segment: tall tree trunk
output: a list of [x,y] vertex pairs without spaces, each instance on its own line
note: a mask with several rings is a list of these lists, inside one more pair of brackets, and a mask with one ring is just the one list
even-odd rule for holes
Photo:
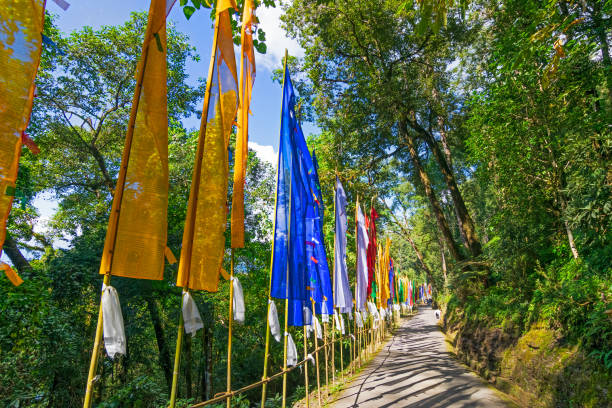
[[458,215],[459,223],[459,227],[465,235],[470,253],[474,258],[482,254],[482,247],[476,233],[473,221],[468,211],[460,191],[459,190],[454,176],[433,135],[418,124],[415,118],[407,123],[422,137],[430,148],[439,167],[443,175],[453,200],[455,209]]
[[444,243],[441,237],[438,235],[439,244],[440,248],[441,264],[443,274],[444,282],[444,286],[446,287],[448,283],[447,280],[447,267],[445,253],[445,248]]
[[164,373],[167,386],[169,391],[171,390],[172,378],[171,363],[169,351],[166,341],[164,327],[163,327],[158,308],[155,299],[152,297],[148,296],[145,298],[147,306],[155,332],[159,354],[159,363]]
[[4,253],[7,255],[17,270],[18,272],[26,274],[32,272],[32,268],[28,260],[24,256],[18,247],[16,242],[11,236],[7,234],[5,240],[3,248]]
[[430,268],[425,264],[423,255],[422,254],[411,237],[411,231],[401,222],[395,216],[391,210],[390,212],[395,222],[400,228],[404,233],[406,237],[414,251],[421,266],[425,272],[429,280],[433,282],[433,275]]
[[597,35],[600,44],[602,55],[602,61],[604,66],[608,96],[608,105],[607,109],[612,109],[612,59],[610,55],[610,47],[607,38],[608,34],[601,6],[602,2],[594,1],[592,6],[593,10],[592,18],[594,23],[594,29]]
[[574,259],[578,259],[580,257],[579,256],[575,243],[572,231],[571,230],[569,224],[567,220],[564,220],[564,223],[569,243],[570,248]]
[[[444,117],[445,113],[436,112],[437,118],[438,130],[439,130],[442,147],[444,153],[444,157],[452,174],[454,175],[452,155],[447,135]],[[464,247],[471,253],[469,242],[464,228],[462,219],[458,210],[457,206],[453,206],[457,223]],[[443,104],[438,91],[434,85],[432,90],[432,94],[435,101],[443,109]]]
[[406,122],[400,122],[400,130],[404,142],[408,148],[414,169],[418,175],[430,204],[440,230],[449,248],[449,250],[454,259],[458,261],[463,261],[464,257],[460,251],[458,245],[454,240],[450,229],[439,202],[434,192],[429,178],[422,165],[417,151],[415,138],[408,131]]

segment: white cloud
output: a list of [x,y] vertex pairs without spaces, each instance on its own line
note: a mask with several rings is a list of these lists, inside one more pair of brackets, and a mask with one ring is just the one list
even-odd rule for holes
[[277,154],[274,150],[273,146],[269,145],[261,145],[255,142],[248,142],[248,147],[256,152],[257,156],[261,159],[275,166],[277,161]]
[[289,38],[282,26],[280,18],[283,13],[280,4],[273,8],[260,7],[256,13],[260,23],[259,26],[266,33],[266,42],[267,50],[266,54],[256,54],[257,67],[261,66],[271,72],[275,69],[282,68],[282,60],[286,48],[291,56],[304,57],[304,51],[295,39]]

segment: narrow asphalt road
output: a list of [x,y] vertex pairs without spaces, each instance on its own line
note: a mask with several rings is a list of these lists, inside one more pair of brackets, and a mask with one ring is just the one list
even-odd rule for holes
[[470,407],[505,408],[513,406],[503,401],[477,376],[463,367],[451,357],[446,348],[444,336],[437,326],[434,313],[430,307],[421,307],[418,314],[411,319],[404,319],[395,334],[379,353],[359,375],[339,396],[331,406],[335,408],[356,407],[409,407],[413,408],[420,407],[428,408],[441,407],[453,408],[458,407]]

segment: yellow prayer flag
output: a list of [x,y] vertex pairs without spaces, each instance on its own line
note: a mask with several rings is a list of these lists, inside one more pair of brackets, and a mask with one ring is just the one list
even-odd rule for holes
[[240,106],[238,112],[238,131],[236,143],[233,188],[231,214],[231,248],[244,248],[244,187],[248,154],[248,119],[252,88],[255,77],[255,59],[252,35],[255,19],[255,8],[253,0],[245,0],[244,7],[241,34],[241,55],[239,92],[240,98]]
[[[34,93],[34,82],[40,59],[44,18],[44,0],[27,1],[3,1],[0,6],[0,76],[0,253],[6,236],[6,225],[14,197],[22,142],[22,134],[28,126]],[[21,280],[9,266],[9,269],[4,269],[15,285]]]
[[222,266],[225,244],[224,232],[227,224],[228,150],[230,132],[236,115],[238,100],[236,67],[232,36],[229,8],[236,8],[235,3],[229,0],[221,0],[217,6],[213,52],[206,91],[200,134],[188,207],[177,279],[177,286],[198,290],[217,291],[220,271]]
[[3,262],[0,262],[0,270],[4,271],[5,274],[11,283],[15,286],[20,286],[23,282],[22,278],[17,274],[13,268],[7,264]]
[[101,275],[109,272],[113,275],[133,278],[159,280],[163,279],[164,261],[167,237],[168,171],[168,138],[166,52],[166,14],[168,10],[167,0],[151,0],[147,28],[144,41],[142,59],[138,65],[137,78],[142,77],[142,88],[136,87],[130,119],[130,125],[133,129],[128,128],[122,163],[113,202],[100,269]]

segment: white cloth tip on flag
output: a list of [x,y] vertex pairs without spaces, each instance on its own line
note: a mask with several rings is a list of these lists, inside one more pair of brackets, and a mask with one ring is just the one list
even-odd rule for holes
[[183,302],[182,309],[184,325],[185,332],[194,336],[198,330],[204,327],[199,311],[195,302],[193,298],[189,292],[183,292]]
[[352,311],[350,309],[348,312],[348,317],[349,321],[352,321],[353,319]]
[[280,343],[281,337],[280,326],[278,318],[277,310],[275,304],[272,300],[269,300],[268,320],[270,328],[271,333],[276,341]]
[[287,366],[290,367],[297,365],[298,359],[297,353],[297,349],[295,344],[290,333],[286,332],[285,331],[285,336],[287,336]]
[[363,328],[363,323],[361,315],[362,314],[358,311],[357,310],[355,315],[356,323],[356,324],[358,328]]
[[53,0],[56,5],[57,5],[65,11],[70,7],[70,4],[64,0]]
[[233,287],[233,319],[237,322],[243,324],[245,320],[245,307],[243,291],[242,287],[239,281],[236,277],[232,277]]
[[337,329],[339,330],[341,325],[340,324],[339,315],[335,310],[334,315],[334,320],[336,328]]
[[345,327],[344,320],[342,315],[339,315],[340,322],[340,326],[342,335],[345,335]]
[[101,304],[103,316],[103,335],[105,348],[109,357],[113,359],[116,354],[126,355],[126,341],[123,318],[117,292],[114,287],[103,285],[103,290],[101,300]]
[[303,306],[303,316],[304,322],[308,322],[307,323],[311,322],[312,318],[312,313],[309,307],[305,306]]
[[311,362],[314,366],[316,363],[314,357],[310,354],[309,353],[306,357],[307,360],[311,361]]
[[329,314],[323,314],[321,316],[323,324],[324,323],[329,323]]
[[314,331],[313,325],[311,324],[309,325],[305,325],[306,331],[306,337],[309,338],[310,338],[310,333]]
[[322,339],[323,338],[322,333],[322,329],[318,319],[316,316],[313,316],[313,320],[315,331],[315,333],[318,339]]

